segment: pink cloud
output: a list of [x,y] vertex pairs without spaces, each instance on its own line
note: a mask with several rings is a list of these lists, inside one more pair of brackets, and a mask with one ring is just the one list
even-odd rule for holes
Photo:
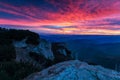
[[[40,7],[32,6],[34,5],[24,6],[20,6],[20,7],[12,5],[5,3],[1,3],[0,1],[0,6],[3,6],[1,7],[0,8],[0,12],[3,12],[8,13],[14,15],[25,17],[25,19],[15,19],[11,20],[2,18],[0,18],[0,24],[15,25],[29,26],[33,26],[34,29],[38,28],[39,30],[48,31],[51,33],[55,33],[57,29],[58,26],[61,26],[62,29],[57,32],[63,33],[61,32],[72,34],[80,34],[80,32],[82,32],[81,34],[86,33],[84,34],[91,33],[98,33],[96,32],[97,30],[99,34],[104,33],[106,29],[106,35],[107,33],[112,34],[110,33],[116,34],[120,34],[118,31],[120,30],[113,30],[115,29],[119,29],[120,27],[120,25],[117,23],[116,22],[112,23],[108,21],[104,21],[104,19],[109,19],[113,18],[116,19],[120,18],[120,1],[118,0],[47,0],[47,2],[57,8],[57,11],[45,10]],[[55,29],[51,29],[43,28],[44,25],[50,26],[54,26],[57,28]],[[67,28],[70,26],[76,26],[73,28]],[[66,28],[64,28],[64,26],[69,26]],[[86,31],[88,32],[83,32]],[[114,25],[115,24],[117,25]],[[91,32],[92,31],[94,32]],[[100,31],[102,32],[99,32]]]

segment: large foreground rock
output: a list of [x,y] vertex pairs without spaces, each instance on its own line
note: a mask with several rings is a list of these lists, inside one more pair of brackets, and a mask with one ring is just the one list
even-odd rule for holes
[[100,66],[96,66],[88,65],[87,63],[81,62],[77,60],[73,60],[69,61],[66,61],[52,66],[40,72],[36,73],[33,74],[24,79],[25,80],[120,80],[120,73],[112,70],[106,69]]

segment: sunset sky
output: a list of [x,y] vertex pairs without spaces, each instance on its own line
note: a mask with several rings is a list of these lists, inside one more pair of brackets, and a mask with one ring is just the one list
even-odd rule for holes
[[0,0],[0,26],[3,27],[13,28],[22,29],[28,29],[37,32],[45,34],[77,34],[104,35],[120,35],[120,0]]

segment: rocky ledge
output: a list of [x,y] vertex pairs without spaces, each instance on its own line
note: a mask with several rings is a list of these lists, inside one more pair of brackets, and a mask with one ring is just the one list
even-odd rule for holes
[[100,66],[96,66],[88,65],[87,63],[76,60],[72,60],[70,61],[66,61],[52,66],[40,72],[32,74],[23,80],[120,80],[120,73],[113,70],[107,69],[104,68]]

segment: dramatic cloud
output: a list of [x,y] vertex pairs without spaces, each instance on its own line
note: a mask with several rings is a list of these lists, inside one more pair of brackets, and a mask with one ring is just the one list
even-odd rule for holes
[[42,33],[61,34],[101,34],[120,35],[120,1],[118,0],[1,0],[0,3],[0,25],[11,25],[15,28],[29,29],[34,31]]

